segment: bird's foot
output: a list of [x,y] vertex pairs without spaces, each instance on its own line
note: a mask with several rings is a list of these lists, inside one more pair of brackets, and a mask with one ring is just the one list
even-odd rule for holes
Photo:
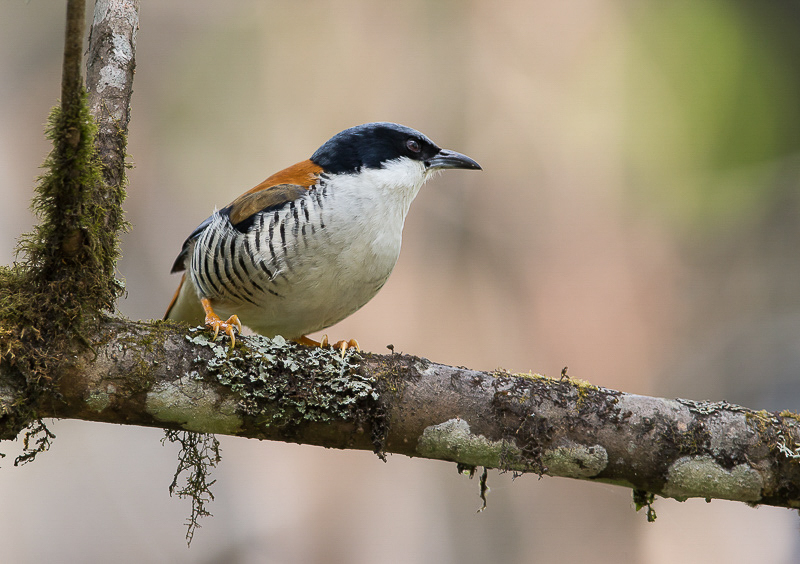
[[341,351],[342,357],[344,357],[347,350],[354,349],[358,352],[360,352],[360,347],[358,341],[354,339],[346,340],[341,340],[331,345],[329,343],[327,335],[323,335],[322,340],[318,342],[306,336],[302,336],[294,341],[300,344],[307,346],[314,346],[324,348],[331,347]]
[[224,321],[214,312],[209,300],[205,298],[201,300],[205,313],[205,318],[204,322],[207,329],[215,331],[212,340],[215,340],[221,331],[229,337],[231,341],[230,347],[234,349],[235,343],[235,335],[237,331],[241,333],[242,329],[242,325],[237,315],[231,315],[228,319]]
[[360,347],[358,341],[355,339],[346,340],[341,340],[329,346],[327,335],[323,335],[323,337],[320,346],[325,347],[330,346],[335,349],[340,350],[343,358],[347,350],[355,348],[356,352],[360,352]]

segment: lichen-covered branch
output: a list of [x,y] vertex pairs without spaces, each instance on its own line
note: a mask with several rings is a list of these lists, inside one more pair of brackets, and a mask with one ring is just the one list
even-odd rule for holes
[[[628,394],[569,379],[556,380],[532,374],[489,373],[447,366],[407,355],[352,354],[343,359],[335,352],[256,337],[237,339],[236,349],[211,341],[204,331],[189,332],[169,323],[115,322],[108,322],[93,340],[92,350],[65,362],[60,372],[58,394],[38,400],[37,415],[150,426],[295,442],[335,448],[351,448],[452,461],[464,467],[487,467],[612,483],[677,499],[693,497],[718,498],[788,507],[800,507],[800,426],[796,415],[754,411],[730,404],[663,399]],[[0,405],[14,405],[14,386],[3,386],[10,374],[0,366]]]

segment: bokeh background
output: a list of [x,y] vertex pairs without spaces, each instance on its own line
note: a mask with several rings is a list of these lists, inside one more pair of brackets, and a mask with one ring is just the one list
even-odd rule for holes
[[[327,332],[333,339],[356,337],[367,351],[386,352],[386,345],[450,364],[558,374],[562,370],[596,384],[642,394],[731,401],[766,410],[800,409],[800,43],[798,2],[602,0],[548,1],[256,1],[175,0],[142,3],[129,149],[133,165],[126,208],[133,229],[125,236],[119,271],[129,291],[119,308],[130,319],[160,318],[178,281],[168,272],[185,236],[211,212],[281,168],[306,158],[335,132],[358,123],[390,119],[419,129],[443,146],[466,153],[482,163],[484,172],[449,172],[423,188],[407,219],[402,256],[388,285],[361,311]],[[453,464],[391,456],[386,465],[370,454],[223,437],[212,512],[188,550],[183,537],[189,503],[168,497],[177,449],[161,445],[159,430],[65,421],[51,424],[58,437],[50,451],[22,469],[10,464],[19,444],[0,445],[8,455],[0,470],[0,562],[333,563],[414,562],[787,563],[800,561],[798,518],[792,511],[724,502],[657,500],[655,525],[634,511],[629,489],[564,479],[491,473],[488,510],[479,514],[478,482],[457,474]],[[35,222],[28,207],[38,168],[49,149],[42,127],[59,94],[65,2],[4,0],[0,8],[0,263],[12,262],[16,238]]]

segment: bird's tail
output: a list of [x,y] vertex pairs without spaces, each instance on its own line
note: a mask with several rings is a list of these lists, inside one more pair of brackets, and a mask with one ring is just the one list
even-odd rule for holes
[[170,303],[164,316],[164,319],[187,322],[194,325],[203,325],[204,313],[196,290],[190,278],[184,272],[179,285]]

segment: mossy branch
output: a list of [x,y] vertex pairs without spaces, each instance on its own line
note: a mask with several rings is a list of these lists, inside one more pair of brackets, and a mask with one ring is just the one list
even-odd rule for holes
[[[71,350],[85,346],[88,341],[84,336],[87,323],[100,320],[103,314],[112,312],[123,287],[114,275],[119,252],[119,234],[125,227],[123,216],[125,135],[128,122],[105,114],[98,120],[104,133],[113,123],[113,134],[98,136],[98,126],[89,108],[81,74],[83,52],[85,11],[84,0],[68,0],[67,9],[61,104],[52,110],[48,123],[47,134],[54,146],[43,166],[32,205],[40,220],[32,232],[22,237],[16,252],[21,261],[8,268],[0,268],[0,357],[15,367],[31,387],[52,381],[49,369]],[[101,25],[93,26],[91,70],[96,68],[104,50],[99,45],[120,50],[119,34],[135,37],[135,31],[111,32],[101,18]],[[127,73],[116,73],[115,89],[128,93],[122,102],[127,115],[133,76],[133,49],[131,45]],[[123,23],[134,31],[138,24],[137,11],[133,9],[133,15]],[[96,142],[114,136],[115,152]],[[110,2],[100,0],[95,8],[101,8]],[[95,34],[94,26],[103,31]]]
[[[39,398],[34,409],[39,416],[80,419],[301,443],[336,448],[361,449],[457,462],[464,471],[480,466],[518,472],[529,472],[616,484],[637,490],[638,499],[648,499],[643,491],[680,500],[691,497],[716,498],[787,507],[800,507],[800,466],[795,455],[800,444],[800,424],[795,414],[761,412],[730,404],[673,400],[633,395],[566,378],[552,379],[533,374],[488,373],[442,365],[407,355],[352,354],[343,359],[337,353],[259,337],[242,337],[233,351],[223,342],[212,343],[204,331],[189,332],[175,324],[109,321],[91,339],[92,350],[63,361],[58,373],[59,393]],[[0,405],[14,406],[14,390],[0,385]],[[0,384],[10,376],[0,365]]]
[[[61,107],[64,114],[69,115],[77,115],[80,110],[80,93],[83,85],[82,76],[82,66],[85,20],[85,0],[68,0],[66,12],[66,27],[62,68]],[[67,138],[67,141],[77,144],[77,138]]]
[[[21,237],[17,250],[19,261],[10,267],[0,267],[0,364],[15,374],[3,386],[25,391],[13,409],[0,403],[0,437],[6,437],[21,429],[34,415],[35,398],[53,393],[54,372],[64,357],[86,348],[91,334],[105,314],[112,313],[123,286],[115,277],[120,232],[126,227],[123,218],[125,151],[127,122],[107,113],[98,115],[97,123],[89,108],[81,74],[85,26],[85,0],[68,0],[60,105],[54,108],[48,121],[47,135],[54,145],[36,187],[32,207],[41,220],[32,232]],[[100,0],[96,4],[95,22],[90,43],[90,75],[101,65],[98,61],[110,51],[126,51],[128,60],[125,71],[115,73],[115,92],[119,93],[127,116],[133,77],[133,41],[138,23],[138,1]],[[97,10],[128,16],[114,21],[115,25],[105,25],[107,18],[99,17]],[[93,95],[103,89],[95,87],[91,99],[105,106],[105,98]],[[115,69],[106,64],[99,73],[100,77]],[[113,137],[114,152],[108,149],[106,141]],[[129,38],[129,49],[123,49],[125,42],[121,37]]]

